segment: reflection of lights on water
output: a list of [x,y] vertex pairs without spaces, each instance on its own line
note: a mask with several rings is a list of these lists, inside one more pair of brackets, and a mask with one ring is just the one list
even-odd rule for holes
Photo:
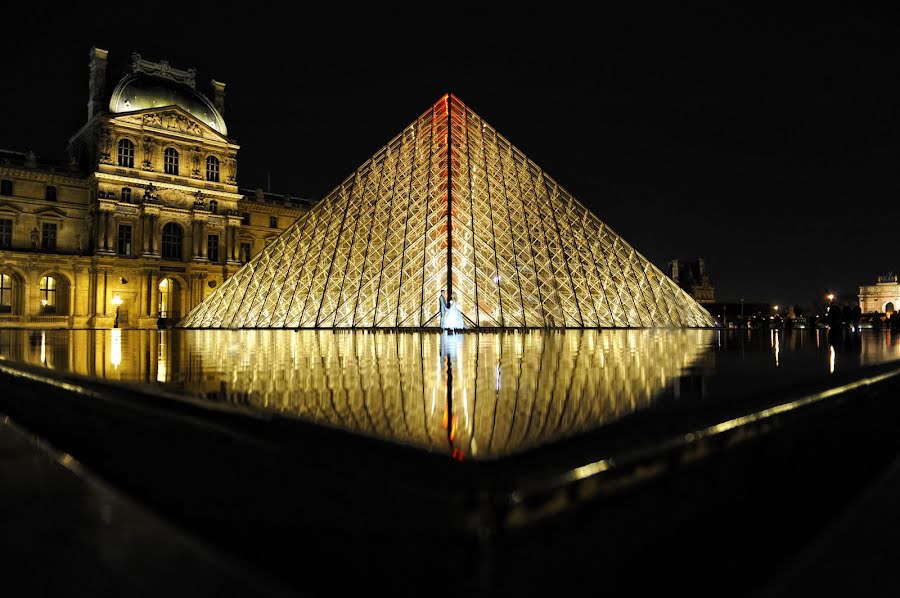
[[829,373],[834,373],[835,367],[835,350],[833,346],[830,347],[829,369]]
[[773,331],[774,342],[774,346],[775,362],[776,367],[779,367],[779,358],[780,350],[779,335],[777,332]]
[[121,328],[113,328],[111,331],[112,335],[110,360],[115,369],[117,369],[121,362],[122,353],[121,352]]
[[41,333],[40,354],[40,362],[46,366],[46,333],[42,331]]
[[166,342],[167,338],[166,331],[159,331],[159,341],[157,347],[157,374],[156,378],[157,382],[166,382],[167,378]]
[[[442,347],[443,334],[326,333],[315,331],[165,331],[141,332],[116,330],[98,335],[87,360],[69,359],[55,365],[84,368],[105,349],[103,375],[112,378],[144,381],[148,378],[162,385],[177,380],[188,392],[225,393],[225,398],[258,409],[268,408],[317,422],[443,452],[451,435],[459,455],[495,458],[578,433],[646,407],[708,348],[716,346],[709,331],[523,332],[471,335],[449,335]],[[544,416],[549,403],[560,409],[558,425],[531,426],[523,436],[521,425]],[[55,351],[27,351],[28,358],[55,359],[61,354]],[[127,339],[142,350],[124,361],[122,344]],[[452,410],[448,402],[448,370],[452,367]],[[571,393],[581,401],[554,401]],[[35,330],[33,345],[46,344]],[[387,417],[369,427],[372,417]],[[56,343],[53,332],[46,333]]]

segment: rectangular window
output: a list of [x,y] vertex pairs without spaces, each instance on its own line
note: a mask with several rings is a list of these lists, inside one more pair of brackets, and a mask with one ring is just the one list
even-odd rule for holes
[[10,219],[0,219],[0,249],[8,249],[12,247],[12,243],[13,221]]
[[242,225],[250,225],[250,213],[246,212],[242,212]]
[[50,201],[57,201],[57,187],[49,185],[45,187],[45,200]]
[[121,189],[121,201],[123,202],[130,203],[132,196],[132,192],[131,188],[126,187]]
[[207,257],[210,262],[219,262],[219,235],[215,234],[210,234],[212,235],[208,235],[207,244]]
[[250,260],[251,256],[251,243],[240,243],[240,259],[242,263],[246,263]]
[[130,256],[132,253],[132,225],[118,225],[118,249],[117,254],[125,256]]
[[47,251],[56,251],[57,245],[57,223],[42,223],[42,240],[41,242],[42,250]]
[[213,156],[209,156],[206,161],[206,177],[207,181],[219,182],[219,160]]
[[3,179],[5,180],[0,180],[0,195],[9,196],[13,196],[13,182],[10,180]]
[[164,174],[177,175],[179,174],[178,153],[174,148],[166,148],[164,151]]
[[278,220],[276,216],[270,216],[270,222],[269,224],[270,228],[277,228],[278,226]]

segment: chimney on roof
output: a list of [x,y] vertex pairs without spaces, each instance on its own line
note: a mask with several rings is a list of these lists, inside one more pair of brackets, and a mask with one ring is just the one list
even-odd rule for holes
[[220,115],[224,117],[225,111],[224,105],[225,97],[225,88],[226,84],[212,79],[211,82],[214,94],[214,105],[220,114]]
[[670,276],[676,283],[680,283],[679,268],[679,260],[672,260],[670,263]]
[[92,47],[89,54],[90,58],[89,67],[90,72],[89,77],[89,91],[88,114],[88,120],[92,119],[94,115],[104,111],[107,61],[108,51],[96,47]]

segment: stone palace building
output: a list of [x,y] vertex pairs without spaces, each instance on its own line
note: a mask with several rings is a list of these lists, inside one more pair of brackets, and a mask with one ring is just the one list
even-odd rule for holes
[[34,153],[0,151],[0,327],[69,328],[154,328],[176,322],[311,207],[310,201],[237,187],[237,142],[229,136],[224,116],[225,84],[212,80],[209,98],[196,89],[196,71],[175,69],[165,61],[150,62],[133,53],[129,71],[108,91],[106,50],[91,49],[87,122],[69,138],[66,163],[56,164],[39,159]]

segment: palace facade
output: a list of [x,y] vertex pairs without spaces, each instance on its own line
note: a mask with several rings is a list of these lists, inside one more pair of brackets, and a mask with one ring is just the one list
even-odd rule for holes
[[196,71],[172,68],[166,61],[150,62],[133,53],[129,70],[108,92],[106,50],[91,49],[87,122],[69,139],[65,163],[48,162],[31,153],[0,151],[0,327],[61,328],[159,327],[176,322],[311,207],[309,201],[255,190],[239,189],[237,179],[238,143],[229,137],[224,117],[225,84],[212,79],[210,98],[196,89]]

